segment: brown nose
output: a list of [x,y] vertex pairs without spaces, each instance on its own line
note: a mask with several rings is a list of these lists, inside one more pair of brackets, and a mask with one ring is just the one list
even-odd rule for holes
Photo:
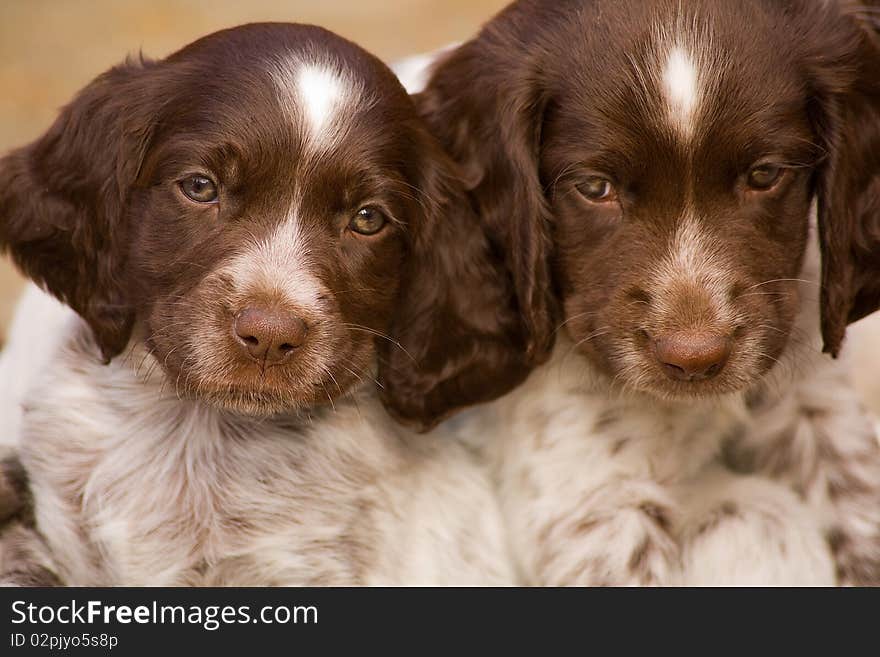
[[294,314],[257,307],[250,307],[237,314],[232,328],[240,343],[254,359],[263,362],[279,362],[304,343],[308,330],[306,323]]
[[712,378],[722,370],[730,354],[731,348],[730,341],[727,337],[713,333],[680,331],[654,340],[654,351],[664,370],[672,378],[683,381],[690,381]]

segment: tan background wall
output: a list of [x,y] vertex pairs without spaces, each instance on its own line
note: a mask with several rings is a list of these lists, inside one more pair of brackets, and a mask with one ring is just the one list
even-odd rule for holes
[[[187,0],[0,0],[0,153],[37,137],[52,121],[59,107],[92,78],[138,49],[153,57],[163,57],[203,34],[241,23],[266,20],[307,22],[322,25],[357,42],[386,60],[417,52],[428,51],[452,41],[465,39],[505,4],[505,0]],[[880,412],[880,315],[856,326],[852,341],[858,365],[855,374],[869,402]],[[7,261],[0,259],[0,342],[10,317],[22,282]]]

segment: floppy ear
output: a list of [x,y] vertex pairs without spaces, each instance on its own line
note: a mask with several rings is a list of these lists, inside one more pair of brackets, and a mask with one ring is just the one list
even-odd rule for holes
[[148,136],[150,119],[137,115],[147,93],[136,79],[146,71],[145,64],[126,63],[105,73],[85,88],[62,112],[48,132],[35,142],[11,153],[0,160],[0,252],[9,252],[21,271],[79,313],[89,325],[107,362],[125,348],[133,325],[133,311],[128,302],[123,277],[126,259],[127,227],[123,217],[128,189],[137,175]]
[[[853,54],[835,60],[844,63],[853,77],[845,89],[833,99],[826,98],[827,109],[823,113],[824,146],[828,153],[827,164],[817,180],[819,231],[822,254],[822,331],[825,351],[837,357],[848,325],[880,308],[880,44],[855,28],[848,36],[847,45]],[[842,77],[838,74],[834,83],[839,85]]]
[[427,430],[459,408],[495,399],[523,381],[531,368],[526,352],[526,340],[510,278],[501,259],[494,254],[446,155],[424,134],[420,186],[423,216],[409,228],[410,250],[396,313],[389,332],[395,342],[379,341],[379,379],[383,400],[390,413],[400,421]]
[[549,260],[551,247],[549,212],[539,173],[539,155],[545,96],[540,84],[540,64],[526,55],[516,59],[510,55],[517,49],[499,46],[495,40],[503,38],[492,32],[485,32],[475,40],[454,51],[437,65],[425,91],[416,98],[420,113],[459,166],[481,224],[492,244],[502,255],[513,280],[517,305],[526,336],[526,360],[533,366],[545,361],[552,346],[555,297],[552,289]]

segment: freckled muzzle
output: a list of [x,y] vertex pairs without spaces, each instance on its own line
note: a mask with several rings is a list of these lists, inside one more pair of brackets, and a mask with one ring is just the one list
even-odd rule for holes
[[[210,275],[182,297],[176,295],[168,304],[159,304],[151,322],[155,354],[176,392],[240,413],[261,416],[327,403],[348,391],[373,354],[369,341],[346,340],[341,328],[342,318],[330,292],[326,290],[318,294],[319,281],[313,278],[314,298],[311,287],[303,288],[309,271],[298,268],[273,269],[274,275],[265,278],[264,259],[250,257],[243,269],[237,260]],[[287,284],[296,277],[297,285]]]
[[668,271],[664,281],[653,280],[636,304],[625,300],[620,305],[629,304],[630,309],[623,320],[633,348],[623,353],[622,362],[628,379],[633,379],[638,387],[667,396],[717,394],[740,390],[750,385],[773,365],[786,344],[798,298],[781,282],[779,287],[762,286],[759,292],[743,292],[754,287],[744,283],[736,269],[719,266],[713,272],[688,270]]
[[782,298],[783,291],[763,285],[758,273],[719,237],[704,229],[695,220],[684,220],[671,239],[668,247],[644,273],[630,271],[608,311],[621,331],[613,363],[619,375],[629,384],[665,397],[688,397],[731,392],[747,387],[771,367],[784,346],[790,326],[786,318],[793,313],[779,311],[776,297]]

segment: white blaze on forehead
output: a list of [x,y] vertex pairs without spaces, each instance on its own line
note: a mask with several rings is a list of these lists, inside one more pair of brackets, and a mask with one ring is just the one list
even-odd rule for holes
[[298,96],[303,108],[306,121],[306,127],[313,139],[321,140],[324,134],[332,125],[336,113],[344,103],[347,91],[345,82],[341,76],[332,69],[318,65],[309,64],[301,66],[296,75],[296,83]]
[[668,108],[668,117],[673,127],[681,134],[686,137],[690,137],[694,129],[694,122],[700,98],[699,75],[693,58],[683,47],[675,46],[669,51],[663,73],[663,88]]
[[301,134],[306,152],[322,153],[338,144],[345,137],[352,122],[352,113],[356,110],[360,111],[373,102],[372,97],[365,93],[363,88],[343,65],[330,59],[306,59],[293,56],[274,62],[269,71],[277,88],[282,107]]
[[233,261],[228,268],[237,291],[272,296],[279,301],[303,308],[316,308],[320,303],[320,297],[324,291],[304,238],[304,232],[294,211],[267,237],[253,244]]

